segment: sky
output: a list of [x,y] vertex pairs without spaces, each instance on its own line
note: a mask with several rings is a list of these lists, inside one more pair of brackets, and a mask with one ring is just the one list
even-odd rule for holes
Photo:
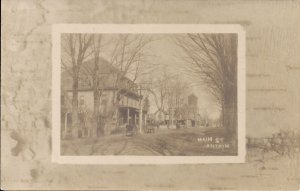
[[[186,82],[189,86],[187,94],[195,94],[198,98],[198,102],[199,114],[206,115],[211,118],[214,119],[218,118],[220,114],[219,108],[217,108],[213,100],[210,99],[210,97],[205,90],[205,87],[203,87],[198,83],[196,81],[184,68],[185,62],[181,59],[182,51],[174,42],[174,38],[177,36],[173,34],[145,34],[144,38],[150,38],[153,40],[144,47],[143,52],[148,56],[145,56],[143,66],[146,66],[140,70],[144,74],[140,74],[136,83],[149,80],[144,78],[150,78],[154,81],[158,78],[162,77],[162,71],[167,71],[168,75],[176,77],[180,77],[182,81]],[[114,35],[106,34],[103,39],[103,43],[105,48],[102,53],[101,56],[110,61],[110,54],[113,48],[113,43],[112,38],[116,38],[118,36]],[[158,109],[154,101],[153,95],[149,94],[150,106],[150,113],[154,113]],[[151,74],[146,76],[144,73],[149,73],[149,68],[151,68]],[[128,76],[130,79],[130,73]]]
[[[165,70],[172,76],[179,76],[181,79],[189,84],[189,89],[188,94],[194,93],[198,98],[198,103],[199,113],[205,115],[207,114],[210,118],[215,119],[219,117],[220,113],[219,109],[215,105],[214,101],[211,100],[210,97],[205,90],[205,87],[202,87],[198,82],[197,84],[196,79],[192,78],[190,74],[182,67],[186,64],[180,57],[183,53],[181,49],[174,43],[174,39],[177,36],[173,34],[155,34],[151,35],[153,39],[157,39],[150,43],[146,48],[146,51],[151,53],[152,56],[147,58],[147,64],[155,64],[155,67],[157,67],[157,74],[153,73],[153,78],[159,77],[161,71]],[[150,108],[150,111],[153,111],[158,108]]]

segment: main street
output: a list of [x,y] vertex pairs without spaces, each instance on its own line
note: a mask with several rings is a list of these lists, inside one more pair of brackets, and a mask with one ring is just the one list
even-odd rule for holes
[[181,156],[197,156],[204,155],[202,156],[213,155],[234,155],[235,148],[231,145],[227,148],[223,148],[222,143],[215,144],[215,140],[222,137],[222,129],[202,128],[186,128],[182,129],[160,129],[154,133],[144,134],[139,134],[131,136],[121,135],[110,135],[92,139],[90,138],[71,140],[63,140],[61,149],[62,151],[62,155],[145,155]]

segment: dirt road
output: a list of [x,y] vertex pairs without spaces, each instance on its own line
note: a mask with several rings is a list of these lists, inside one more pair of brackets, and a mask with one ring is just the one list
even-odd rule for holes
[[234,155],[235,147],[225,148],[206,148],[207,142],[199,142],[199,138],[214,137],[223,137],[218,130],[210,133],[203,129],[197,128],[189,129],[162,129],[152,134],[140,134],[129,137],[124,135],[111,135],[94,139],[66,140],[62,141],[62,155],[152,155],[175,156],[196,155],[200,156],[201,155],[205,156],[210,155]]

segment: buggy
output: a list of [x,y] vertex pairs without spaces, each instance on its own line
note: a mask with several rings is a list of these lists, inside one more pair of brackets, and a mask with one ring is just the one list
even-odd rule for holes
[[137,129],[136,125],[132,124],[127,124],[126,127],[126,136],[132,136],[137,134]]
[[157,127],[153,124],[148,124],[145,129],[145,132],[148,133],[155,133],[155,127]]

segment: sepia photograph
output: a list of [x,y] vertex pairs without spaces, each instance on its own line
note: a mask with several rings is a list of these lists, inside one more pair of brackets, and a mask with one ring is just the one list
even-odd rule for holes
[[238,156],[238,128],[244,124],[238,124],[238,66],[239,62],[238,45],[238,31],[226,31],[206,32],[195,32],[165,33],[162,28],[154,33],[129,33],[125,31],[121,33],[91,32],[85,33],[80,31],[64,32],[60,33],[60,58],[59,62],[60,70],[60,119],[59,123],[60,155],[65,156],[217,156]]
[[129,0],[1,0],[1,95],[1,175],[0,190],[196,190],[299,190],[300,178],[300,0],[271,1],[251,0]]

